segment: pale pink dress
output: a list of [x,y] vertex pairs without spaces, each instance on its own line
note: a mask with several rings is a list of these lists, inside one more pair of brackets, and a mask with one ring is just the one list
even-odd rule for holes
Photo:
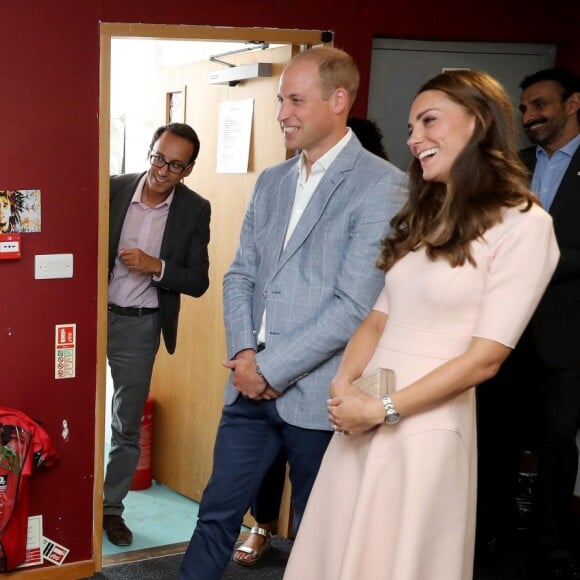
[[[381,426],[362,436],[334,436],[327,450],[286,569],[284,580],[463,580],[472,579],[476,498],[476,430],[474,389],[470,389],[454,399],[430,411],[403,418],[396,426]],[[503,220],[472,245],[477,268],[468,264],[452,269],[445,260],[430,261],[423,250],[411,253],[395,265],[386,276],[386,285],[374,308],[390,314],[387,325],[368,367],[385,366],[395,370],[398,390],[466,350],[472,337],[488,338],[513,348],[545,289],[559,256],[550,216],[537,206],[524,214],[513,208],[506,211]]]

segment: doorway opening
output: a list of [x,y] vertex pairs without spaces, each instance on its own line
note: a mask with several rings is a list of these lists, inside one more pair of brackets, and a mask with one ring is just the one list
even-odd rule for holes
[[[151,136],[156,128],[170,121],[184,121],[196,129],[201,140],[200,156],[192,173],[185,181],[186,185],[208,199],[212,206],[210,254],[210,288],[202,298],[194,299],[182,295],[177,351],[170,357],[161,344],[157,357],[151,388],[154,401],[153,476],[155,481],[190,502],[198,500],[209,476],[214,437],[222,404],[221,398],[225,375],[220,363],[225,347],[221,308],[221,279],[233,257],[244,212],[257,176],[265,167],[284,160],[286,154],[276,121],[278,78],[285,64],[294,53],[306,47],[322,44],[323,31],[248,29],[122,24],[101,24],[101,47],[99,269],[97,381],[97,450],[95,458],[95,554],[101,554],[103,547],[101,524],[102,510],[102,488],[106,458],[103,451],[109,439],[111,383],[106,362],[108,235],[108,191],[110,174],[140,172],[147,170],[146,157]],[[223,102],[252,98],[254,105],[248,168],[245,173],[230,175],[216,173],[216,158],[219,104]],[[208,73],[228,66],[229,62],[239,65],[266,60],[271,66],[271,75],[237,83],[209,83]],[[193,531],[195,516],[181,511],[188,524],[186,541]],[[139,529],[133,526],[134,544],[128,551],[138,550]],[[262,44],[257,50],[245,50],[248,44]],[[131,528],[131,514],[127,509],[124,515]],[[223,55],[224,63],[211,59],[216,55]],[[168,542],[161,537],[158,546]]]

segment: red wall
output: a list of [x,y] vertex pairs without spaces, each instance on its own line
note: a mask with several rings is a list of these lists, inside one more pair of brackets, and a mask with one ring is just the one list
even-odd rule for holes
[[[286,28],[327,29],[335,31],[335,44],[351,52],[359,63],[363,80],[356,113],[366,113],[372,36],[433,40],[443,40],[557,43],[558,63],[580,70],[580,42],[577,36],[578,8],[531,17],[528,3],[499,0],[468,4],[461,0],[436,3],[419,0],[412,3],[344,0],[345,8],[338,10],[335,0],[295,0],[291,2],[256,0],[217,0],[213,2],[130,0],[20,0],[0,6],[0,189],[42,189],[42,232],[23,235],[23,259],[12,262],[0,261],[0,277],[4,291],[0,306],[0,343],[2,347],[2,373],[0,381],[0,404],[20,408],[44,422],[54,439],[61,457],[56,467],[33,478],[31,513],[43,513],[46,535],[71,549],[68,562],[91,558],[96,338],[99,54],[99,21]],[[78,343],[76,379],[54,380],[54,324],[76,322]],[[34,280],[34,254],[74,253],[74,278],[61,280]],[[70,439],[66,443],[60,436],[64,417],[69,421]]]
[[[99,58],[97,5],[90,2],[71,2],[65,13],[57,2],[21,0],[0,5],[0,189],[42,189],[42,232],[23,234],[22,248],[23,256],[19,261],[0,261],[0,276],[4,298],[0,302],[0,341],[2,356],[0,386],[0,404],[21,409],[45,424],[60,454],[57,466],[32,477],[31,515],[43,513],[45,535],[72,550],[66,562],[91,558],[96,342],[96,299],[98,152],[98,70]],[[77,324],[78,349],[76,379],[54,380],[54,325],[73,322]],[[74,253],[74,275],[72,279],[34,280],[34,255],[52,253]],[[62,421],[67,418],[71,435],[67,443],[61,437]]]

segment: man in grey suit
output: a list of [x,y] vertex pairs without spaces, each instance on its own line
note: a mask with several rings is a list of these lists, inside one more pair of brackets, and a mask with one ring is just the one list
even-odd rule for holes
[[192,172],[199,150],[199,140],[194,130],[186,124],[174,123],[156,129],[149,150],[149,169],[146,173],[112,176],[110,182],[108,328],[107,354],[114,386],[112,405],[112,438],[104,486],[103,528],[112,544],[124,546],[132,544],[132,534],[122,518],[123,500],[128,493],[140,454],[140,426],[142,411],[148,395],[153,367],[162,331],[167,352],[175,352],[181,292],[199,298],[209,286],[208,270],[209,264],[207,247],[209,242],[210,206],[209,202],[182,184],[181,180]]
[[288,149],[302,152],[297,157],[263,172],[259,177],[243,223],[237,254],[224,279],[224,310],[229,360],[223,363],[231,372],[214,450],[213,472],[202,498],[197,525],[179,571],[181,580],[219,580],[228,563],[243,517],[273,459],[284,449],[290,465],[295,528],[299,523],[323,455],[332,433],[326,409],[330,383],[348,339],[373,305],[384,282],[382,274],[375,266],[380,240],[386,233],[388,222],[406,200],[403,172],[365,150],[345,124],[358,88],[359,74],[353,59],[341,50],[318,47],[298,54],[285,69],[280,79],[278,120]]

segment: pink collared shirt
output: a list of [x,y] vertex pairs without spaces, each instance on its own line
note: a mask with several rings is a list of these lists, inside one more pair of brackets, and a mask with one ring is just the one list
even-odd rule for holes
[[[174,189],[164,201],[154,207],[149,207],[141,202],[141,197],[146,175],[139,182],[128,208],[122,229],[117,254],[121,248],[138,248],[147,254],[159,258],[161,245],[169,211],[174,195]],[[108,302],[124,307],[140,307],[155,308],[159,306],[158,301],[157,288],[151,285],[151,280],[158,281],[163,278],[165,263],[162,259],[162,271],[160,277],[145,275],[129,271],[117,255],[108,289]]]

